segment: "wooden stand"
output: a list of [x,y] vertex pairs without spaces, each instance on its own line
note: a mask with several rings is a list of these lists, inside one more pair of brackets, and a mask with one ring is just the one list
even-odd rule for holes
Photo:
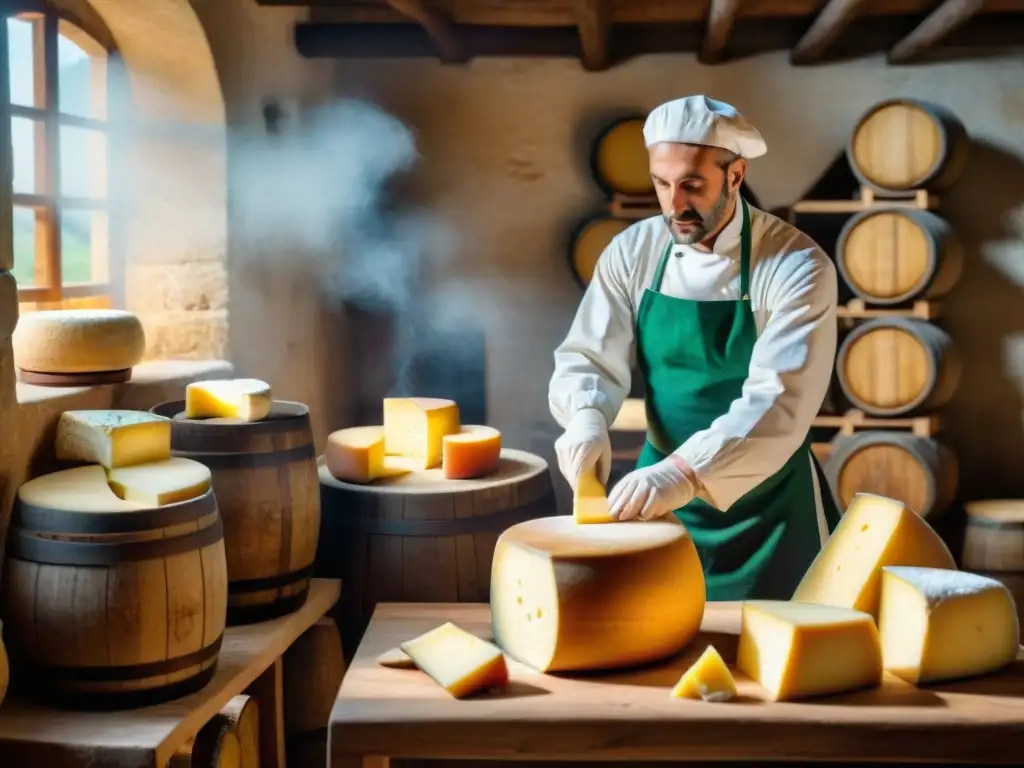
[[340,593],[340,582],[315,578],[306,601],[295,613],[263,623],[227,628],[213,681],[194,694],[156,706],[117,712],[71,712],[42,707],[13,696],[6,698],[0,711],[0,761],[5,766],[36,766],[48,768],[87,768],[116,765],[120,768],[165,768],[169,759],[236,695],[247,691],[258,702],[262,768],[284,768],[283,714],[281,688],[282,656],[293,642],[336,603]]
[[18,382],[38,386],[57,387],[82,387],[123,383],[131,380],[132,368],[121,369],[121,370],[78,373],[50,373],[30,371],[17,369]]

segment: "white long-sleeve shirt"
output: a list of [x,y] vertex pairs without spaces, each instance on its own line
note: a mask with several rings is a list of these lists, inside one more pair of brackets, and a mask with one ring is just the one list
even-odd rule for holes
[[[750,206],[751,232],[750,295],[758,336],[740,397],[706,429],[694,434],[674,452],[691,464],[703,487],[699,495],[722,511],[780,469],[801,444],[826,395],[836,352],[837,277],[833,262],[812,239],[781,219]],[[652,286],[658,261],[672,238],[662,218],[657,216],[638,221],[616,237],[601,255],[565,341],[555,350],[555,369],[549,387],[549,406],[556,421],[564,428],[578,409],[597,408],[611,425],[629,392],[636,359],[636,318],[645,289]],[[711,252],[691,246],[673,245],[660,290],[664,295],[695,300],[738,300],[740,296],[740,264],[741,206],[737,205],[733,218],[721,232]]]

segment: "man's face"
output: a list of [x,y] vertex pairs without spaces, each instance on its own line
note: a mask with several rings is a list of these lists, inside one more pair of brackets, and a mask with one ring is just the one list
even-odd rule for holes
[[691,245],[702,241],[718,231],[731,209],[730,202],[738,192],[745,168],[745,160],[719,148],[677,143],[663,142],[649,147],[650,170],[661,209],[675,241],[680,244]]

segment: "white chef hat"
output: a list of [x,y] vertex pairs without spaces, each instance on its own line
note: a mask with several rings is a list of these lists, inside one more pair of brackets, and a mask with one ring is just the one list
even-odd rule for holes
[[671,142],[695,144],[723,148],[745,158],[751,158],[766,154],[767,148],[761,134],[732,105],[700,95],[693,95],[664,103],[653,110],[646,120],[643,131],[646,146],[661,142]]

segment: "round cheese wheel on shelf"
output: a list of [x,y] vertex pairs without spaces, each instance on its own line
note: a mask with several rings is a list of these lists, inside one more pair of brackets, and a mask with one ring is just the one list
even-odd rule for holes
[[139,318],[133,312],[111,309],[77,309],[32,312],[22,315],[12,337],[15,365],[23,371],[44,374],[89,374],[130,369],[142,359],[145,351],[145,334]]
[[675,519],[645,522],[633,521],[599,525],[578,525],[570,515],[531,519],[508,528],[499,536],[492,563],[490,602],[495,642],[509,655],[541,672],[612,669],[656,661],[673,655],[689,643],[699,631],[706,600],[706,588],[701,564],[689,531]]

